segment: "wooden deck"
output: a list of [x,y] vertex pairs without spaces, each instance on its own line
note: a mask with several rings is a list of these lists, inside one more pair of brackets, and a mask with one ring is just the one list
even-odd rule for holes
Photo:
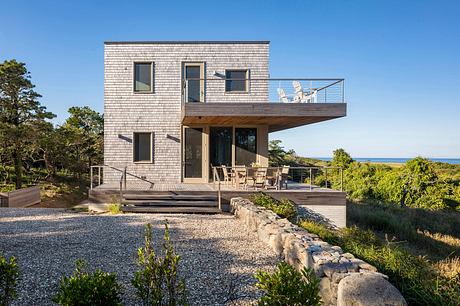
[[[268,194],[274,198],[279,200],[287,198],[292,201],[300,208],[310,209],[322,215],[340,227],[344,227],[346,222],[346,196],[345,192],[298,183],[288,183],[288,189],[274,190],[276,189],[252,189],[254,188],[242,189],[236,188],[230,184],[221,183],[221,187],[222,207],[223,211],[230,211],[229,204],[231,198],[238,197],[242,197],[247,198],[260,191]],[[139,196],[144,194],[149,197],[153,195],[157,195],[161,197],[173,196],[177,197],[183,196],[189,198],[194,196],[201,197],[212,196],[217,197],[217,184],[209,183],[194,184],[188,183],[167,184],[163,183],[158,183],[151,186],[142,182],[128,182],[124,194],[135,194]],[[109,203],[119,198],[119,184],[103,184],[90,190],[89,199],[95,203]],[[200,207],[196,210],[185,211],[183,206],[181,212],[189,212],[200,213]],[[174,205],[167,208],[161,208],[164,210],[173,211]],[[130,209],[132,212],[143,209],[143,207]],[[149,213],[157,208],[150,208]],[[128,207],[125,211],[129,211]]]
[[[126,191],[141,191],[164,192],[218,192],[218,183],[173,183],[169,184],[165,183],[157,183],[152,186],[150,184],[138,181],[134,182],[127,181]],[[282,193],[291,192],[295,193],[300,192],[341,192],[333,189],[319,187],[314,185],[298,183],[289,183],[287,189],[282,189],[278,190],[274,189],[263,189],[257,188],[257,189],[249,187],[245,189],[236,187],[230,184],[221,183],[221,191],[224,192],[252,193],[260,191],[271,193]],[[119,190],[119,184],[113,183],[115,184],[103,184],[94,188],[94,190],[102,191],[105,190]]]

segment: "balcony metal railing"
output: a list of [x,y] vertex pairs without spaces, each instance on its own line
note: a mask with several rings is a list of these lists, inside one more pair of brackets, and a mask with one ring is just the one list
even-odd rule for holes
[[238,101],[247,102],[292,103],[345,103],[344,92],[344,79],[320,79],[298,78],[248,79],[236,79],[214,78],[201,79],[197,78],[193,79],[182,80],[182,103],[205,102],[211,103],[216,102],[233,102]]

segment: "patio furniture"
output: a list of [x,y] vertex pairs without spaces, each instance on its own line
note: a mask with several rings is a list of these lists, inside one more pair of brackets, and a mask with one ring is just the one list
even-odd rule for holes
[[296,94],[294,98],[294,102],[303,103],[314,103],[316,99],[317,91],[312,89],[309,93],[305,93],[303,90],[301,85],[299,81],[293,81],[292,83]]
[[277,187],[278,177],[280,176],[280,172],[278,167],[272,167],[267,169],[266,180],[267,184],[266,182],[265,188],[268,189],[273,188],[277,189]]
[[254,179],[254,188],[265,188],[266,185],[267,169],[266,167],[261,167],[256,169]]
[[234,173],[236,188],[240,188],[241,185],[245,190],[247,187],[247,168],[244,166],[235,166],[233,169]]
[[289,103],[291,102],[287,95],[286,94],[283,88],[278,88],[277,90],[281,101],[284,103]]
[[229,172],[226,165],[222,165],[221,168],[222,168],[223,178],[225,184],[231,183],[233,186],[234,182],[234,176],[232,172]]
[[278,183],[279,189],[282,189],[283,185],[285,185],[285,189],[288,189],[288,177],[290,166],[283,166],[281,169],[279,177],[279,185]]

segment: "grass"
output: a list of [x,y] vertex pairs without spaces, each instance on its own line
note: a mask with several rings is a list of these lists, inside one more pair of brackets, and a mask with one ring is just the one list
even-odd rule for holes
[[455,211],[432,211],[421,209],[400,208],[393,205],[386,205],[355,203],[350,202],[347,206],[347,217],[348,225],[371,230],[381,237],[387,236],[389,240],[399,241],[410,249],[414,254],[421,255],[426,255],[428,259],[435,261],[444,260],[447,256],[456,257],[460,256],[460,213]]
[[364,230],[354,226],[343,229],[339,231],[333,231],[319,224],[309,221],[304,220],[299,223],[300,226],[311,232],[316,234],[324,240],[332,244],[338,245],[342,247],[344,251],[349,252],[371,264],[377,267],[379,271],[389,276],[389,280],[399,289],[410,305],[460,305],[460,274],[448,272],[451,274],[444,273],[444,271],[451,271],[451,265],[458,265],[458,260],[450,260],[443,263],[438,267],[432,265],[426,258],[412,254],[407,248],[401,246],[397,243],[383,240],[371,230]]
[[294,203],[288,199],[282,199],[279,201],[275,199],[268,195],[261,193],[251,196],[250,200],[255,204],[266,208],[271,210],[278,215],[283,218],[292,219],[296,216],[297,213],[296,208]]

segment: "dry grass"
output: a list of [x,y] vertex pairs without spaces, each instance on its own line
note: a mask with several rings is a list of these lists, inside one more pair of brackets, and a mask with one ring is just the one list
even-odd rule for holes
[[409,208],[401,209],[397,207],[384,205],[348,203],[347,210],[347,219],[349,226],[355,225],[362,229],[369,229],[373,231],[380,237],[388,237],[393,241],[401,241],[400,245],[404,246],[411,254],[422,256],[429,260],[433,268],[437,271],[439,275],[449,278],[456,277],[460,278],[460,213],[455,211],[431,211],[420,209],[413,209]]

